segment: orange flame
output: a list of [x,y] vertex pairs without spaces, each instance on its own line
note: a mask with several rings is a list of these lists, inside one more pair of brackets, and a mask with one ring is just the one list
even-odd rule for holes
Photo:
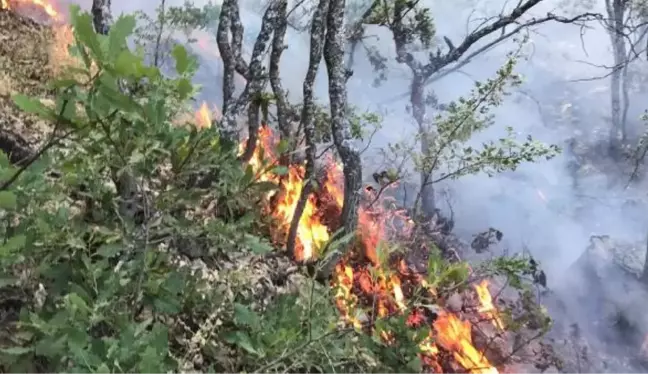
[[61,20],[61,14],[51,2],[46,0],[0,0],[2,9],[13,9],[15,6],[32,5],[36,6],[42,9],[51,19],[56,20]]
[[200,129],[207,128],[211,127],[212,122],[211,113],[205,102],[204,101],[199,109],[196,113],[196,126]]
[[[357,305],[371,297],[374,313],[378,318],[407,312],[406,299],[402,276],[406,276],[407,266],[401,259],[396,272],[388,273],[381,266],[380,244],[396,235],[409,235],[414,224],[403,212],[395,209],[388,199],[377,196],[374,191],[366,190],[364,203],[359,211],[358,236],[364,255],[372,266],[355,268],[344,261],[336,265],[334,274],[335,302],[342,316],[342,321],[358,329],[362,328],[367,319],[358,314]],[[341,166],[329,158],[326,170],[326,179],[318,191],[309,197],[298,227],[295,258],[299,261],[307,260],[317,256],[317,250],[330,239],[329,224],[325,221],[330,210],[339,215],[343,205],[343,190],[339,182],[344,179]],[[498,372],[472,343],[470,324],[443,310],[432,323],[432,333],[419,345],[421,358],[427,367],[436,372],[444,372],[438,361],[439,346],[451,353],[456,362],[472,373],[494,373]],[[282,177],[262,172],[261,147],[266,161],[277,162],[277,156],[274,152],[273,130],[263,125],[259,131],[259,145],[250,163],[256,173],[261,171],[260,180],[276,182],[280,185],[279,191],[270,193],[268,197],[272,202],[268,208],[272,216],[277,219],[279,226],[273,239],[279,242],[285,241],[304,181],[304,165],[290,165],[287,175]],[[479,312],[492,318],[499,328],[504,326],[498,318],[487,287],[487,283],[483,282],[475,287],[480,304]],[[429,322],[424,312],[414,308],[408,317],[407,325],[416,326]],[[436,297],[436,291],[426,283],[421,275],[407,274],[416,283],[423,286],[431,296]],[[394,337],[391,333],[382,331],[381,336],[387,345],[393,343]],[[241,143],[240,152],[244,151],[245,145]]]
[[438,333],[436,337],[438,343],[446,349],[452,352],[457,362],[472,373],[498,373],[497,369],[492,366],[483,354],[476,349],[472,344],[471,331],[471,326],[469,322],[460,320],[453,315],[443,312],[434,323],[434,328]]
[[493,304],[492,297],[489,291],[488,286],[488,280],[484,280],[479,284],[474,286],[479,300],[481,305],[478,311],[488,317],[492,321],[495,326],[501,330],[504,330],[504,325],[500,318],[494,305]]

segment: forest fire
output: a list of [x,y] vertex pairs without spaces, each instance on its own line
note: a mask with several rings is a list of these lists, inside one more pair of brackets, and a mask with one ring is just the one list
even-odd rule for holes
[[61,19],[61,15],[52,2],[48,0],[0,0],[0,9],[11,10],[15,8],[31,7],[39,9],[45,13],[51,19],[56,21]]
[[[441,307],[435,309],[411,304],[415,290],[422,290],[434,304],[443,305],[443,301],[421,275],[410,271],[402,258],[382,256],[382,245],[390,239],[409,236],[415,224],[384,197],[378,196],[375,190],[367,189],[359,213],[358,240],[355,246],[354,256],[346,258],[336,265],[332,283],[336,290],[335,301],[344,323],[369,333],[373,332],[377,320],[396,315],[406,315],[406,326],[413,328],[429,327],[428,331],[419,344],[421,361],[426,371],[437,372],[466,371],[472,373],[498,373],[497,369],[473,343],[473,327],[470,322]],[[329,159],[323,181],[309,197],[299,222],[294,257],[299,263],[319,257],[320,251],[329,240],[332,232],[339,224],[338,220],[343,204],[342,174],[340,165]],[[278,243],[284,243],[304,184],[305,167],[300,164],[292,164],[285,175],[280,176],[264,171],[264,165],[276,163],[278,156],[275,152],[275,140],[271,128],[263,125],[259,131],[259,146],[249,163],[261,180],[276,182],[281,188],[269,194],[266,209],[278,222],[273,239]],[[503,328],[485,281],[475,287],[475,294],[479,305],[474,306],[475,312],[485,319],[491,319],[498,329]],[[3,10],[26,5],[39,7],[55,21],[61,17],[56,8],[44,0],[0,0]],[[211,126],[212,119],[219,116],[203,104],[196,114],[195,120],[200,129]],[[60,45],[55,48],[65,55],[72,35],[69,28],[59,34]],[[380,336],[386,344],[394,344],[396,337],[389,331],[381,331]]]
[[[358,241],[356,247],[362,255],[345,259],[336,265],[333,284],[336,290],[336,304],[342,315],[344,323],[371,333],[373,324],[377,319],[397,315],[406,315],[406,325],[413,328],[430,326],[430,333],[419,344],[421,361],[429,372],[447,372],[455,370],[465,370],[471,373],[497,373],[498,371],[472,342],[472,324],[443,309],[434,312],[419,306],[408,306],[408,299],[416,288],[425,290],[431,299],[437,300],[436,290],[429,287],[421,274],[416,274],[409,270],[403,259],[381,259],[379,246],[397,232],[402,236],[408,236],[414,225],[402,211],[390,208],[387,199],[376,195],[375,191],[367,188],[365,201],[359,212]],[[300,262],[317,258],[319,249],[329,240],[332,229],[337,224],[332,216],[338,217],[342,207],[343,193],[340,183],[343,179],[340,166],[329,158],[326,167],[326,175],[318,190],[309,197],[298,227],[295,259]],[[302,189],[305,171],[303,165],[291,165],[286,176],[280,177],[262,170],[263,161],[260,156],[264,157],[266,163],[278,161],[272,130],[268,127],[262,127],[259,131],[259,146],[250,163],[261,180],[277,182],[281,188],[269,196],[267,208],[279,225],[274,240],[279,243],[285,242],[296,204]],[[505,328],[493,304],[486,280],[473,287],[478,304],[475,308],[476,313],[484,319],[489,319],[499,329]],[[381,331],[381,338],[388,344],[394,340],[392,333]],[[393,270],[386,270],[381,261],[387,261]],[[368,309],[368,312],[360,312],[361,308]]]

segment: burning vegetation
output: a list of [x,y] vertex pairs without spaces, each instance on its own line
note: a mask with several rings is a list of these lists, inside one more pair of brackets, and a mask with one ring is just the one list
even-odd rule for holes
[[[398,315],[406,315],[406,325],[413,328],[429,327],[429,335],[420,339],[421,360],[428,371],[441,372],[464,370],[473,373],[498,373],[497,369],[489,362],[484,353],[473,345],[473,325],[456,314],[440,308],[436,309],[410,303],[415,299],[424,300],[431,305],[443,305],[443,295],[439,295],[434,285],[428,284],[425,274],[418,274],[409,269],[402,254],[390,255],[384,252],[389,241],[411,242],[415,223],[402,211],[394,208],[394,203],[387,197],[376,195],[376,191],[366,188],[364,203],[360,208],[358,231],[352,254],[337,264],[331,285],[335,290],[336,303],[346,324],[370,332],[379,320]],[[339,223],[335,221],[342,208],[343,196],[341,167],[329,156],[323,168],[323,176],[315,193],[311,193],[299,222],[294,257],[297,262],[308,262],[316,259],[331,237],[332,233]],[[275,164],[280,161],[275,152],[277,144],[270,127],[264,126],[259,129],[259,144],[250,163],[261,180],[275,182],[281,187],[268,195],[265,209],[275,218],[278,225],[274,240],[280,244],[285,242],[304,181],[305,166],[298,164],[289,166],[286,175],[282,176],[263,172],[260,165]],[[489,320],[499,329],[504,329],[488,288],[488,281],[483,280],[474,286],[475,304],[471,310],[481,318]],[[387,344],[393,338],[389,331],[382,331],[381,336]],[[207,116],[204,103],[198,113],[200,117]]]
[[[341,316],[340,327],[377,335],[381,342],[389,346],[397,344],[399,339],[408,338],[417,342],[422,370],[429,372],[497,373],[503,362],[493,362],[487,353],[489,336],[479,329],[480,324],[487,323],[496,331],[495,335],[507,328],[490,292],[488,280],[482,279],[469,286],[467,280],[472,270],[467,264],[455,263],[448,266],[432,242],[418,233],[416,223],[387,195],[368,187],[364,190],[359,211],[358,227],[354,241],[348,244],[354,249],[335,266],[330,285],[333,290],[335,304]],[[344,199],[342,166],[329,154],[322,165],[316,187],[308,197],[297,227],[295,249],[291,256],[298,264],[310,264],[325,255],[337,229],[341,226],[340,217]],[[279,246],[285,245],[299,198],[305,183],[306,165],[296,162],[286,166],[286,173],[267,172],[267,166],[280,164],[277,138],[270,126],[264,124],[258,130],[258,144],[248,166],[261,182],[272,182],[280,187],[265,195],[263,211],[273,218],[272,241]],[[60,22],[55,25],[48,59],[53,75],[59,74],[63,66],[68,66],[73,60],[67,50],[74,40],[72,28]],[[0,0],[2,9],[19,10],[24,7],[42,12],[55,21],[61,21],[62,17],[55,7],[43,0]],[[221,118],[221,112],[203,102],[192,121],[200,129],[206,129]],[[392,317],[402,317],[405,328],[412,333],[404,337],[382,323]],[[427,254],[422,264],[411,264],[406,254],[413,249]],[[451,307],[451,297],[458,294],[462,299],[460,307]],[[244,141],[240,146],[240,152],[245,151]],[[427,269],[424,273],[418,270],[422,265]]]

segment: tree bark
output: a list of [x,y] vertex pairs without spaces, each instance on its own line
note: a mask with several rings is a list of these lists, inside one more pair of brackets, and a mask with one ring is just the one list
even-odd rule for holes
[[[284,41],[287,28],[287,0],[281,0],[278,9],[278,16],[276,28],[273,35],[269,74],[270,81],[276,103],[277,111],[277,119],[281,141],[291,142],[292,134],[289,115],[289,110],[280,76],[280,62],[282,54],[285,48]],[[282,164],[287,164],[287,159],[281,154]],[[292,150],[292,147],[287,148]]]
[[[627,113],[626,107],[630,104],[624,102],[624,98],[627,97],[627,92],[622,92],[622,85],[627,90],[627,85],[623,80],[625,74],[627,62],[627,55],[624,37],[624,19],[627,8],[627,0],[606,0],[606,9],[609,19],[607,26],[613,51],[613,56],[614,62],[611,77],[610,99],[611,107],[611,124],[609,137],[610,145],[610,155],[616,158],[619,157],[622,146],[626,138],[625,117],[623,112]],[[624,109],[622,113],[622,106]]]
[[[330,110],[331,114],[331,124],[334,143],[343,163],[344,185],[344,196],[341,220],[343,234],[354,233],[357,226],[357,213],[362,184],[362,174],[360,154],[353,142],[350,132],[350,126],[347,115],[346,71],[344,61],[344,51],[345,37],[344,32],[345,0],[330,0],[327,18],[327,30],[324,48],[324,55],[328,73]],[[322,268],[322,274],[329,276],[340,257],[341,253],[328,259]]]
[[113,22],[111,11],[111,0],[93,0],[91,11],[93,18],[94,27],[97,33],[107,35]]
[[302,214],[312,190],[315,172],[316,152],[317,150],[315,129],[313,121],[314,111],[314,101],[313,94],[315,81],[322,57],[326,27],[325,20],[327,15],[329,4],[329,0],[320,0],[317,8],[314,13],[311,25],[311,33],[309,63],[306,77],[303,83],[303,103],[300,126],[304,131],[306,146],[306,167],[303,186],[294,212],[287,240],[287,246],[288,252],[299,260],[309,260],[309,254],[303,254],[303,258],[297,258],[295,250],[297,233]]
[[261,102],[260,94],[261,95],[268,79],[264,75],[263,62],[268,43],[277,25],[280,2],[276,2],[270,4],[262,19],[261,29],[256,39],[248,71],[248,80],[245,91],[248,92],[250,99],[248,105],[248,137],[245,151],[241,158],[242,162],[248,162],[254,154],[256,148],[260,123],[259,113]]

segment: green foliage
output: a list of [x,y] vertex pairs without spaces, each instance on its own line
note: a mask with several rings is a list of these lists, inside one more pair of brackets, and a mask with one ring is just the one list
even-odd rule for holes
[[[10,181],[19,171],[21,175],[0,194],[1,234],[0,260],[3,265],[2,279],[15,279],[15,271],[25,266],[33,270],[22,286],[33,290],[36,302],[22,311],[14,345],[2,349],[3,369],[20,371],[161,372],[178,370],[181,360],[174,354],[169,333],[177,322],[197,318],[222,302],[222,296],[206,286],[206,281],[177,264],[177,254],[195,252],[203,258],[236,251],[266,253],[271,249],[266,241],[249,233],[262,220],[254,204],[269,187],[240,168],[234,150],[221,145],[216,130],[196,131],[172,125],[172,120],[195,91],[190,82],[196,63],[181,46],[174,49],[177,78],[167,78],[155,67],[144,65],[143,56],[130,50],[126,42],[136,24],[132,16],[119,17],[107,36],[94,33],[90,15],[74,7],[71,12],[76,42],[74,52],[84,63],[84,69],[73,68],[79,79],[53,82],[58,91],[55,108],[49,108],[35,99],[19,95],[13,97],[19,108],[56,123],[57,133],[66,134],[65,146],[53,149],[23,171],[10,164],[4,154],[0,159],[0,181]],[[133,178],[142,201],[134,202],[137,214],[124,217],[117,208],[121,195],[118,181],[126,172]],[[217,175],[207,189],[193,187],[202,179]],[[195,208],[210,202],[210,210],[201,213]]]
[[475,87],[467,98],[461,98],[448,104],[442,113],[438,114],[434,121],[434,127],[421,131],[417,134],[416,143],[422,144],[420,151],[415,151],[410,141],[388,145],[388,153],[393,160],[410,159],[414,162],[414,171],[426,176],[426,184],[430,185],[446,179],[452,179],[471,174],[484,173],[491,175],[508,170],[514,170],[523,162],[532,162],[540,158],[551,159],[561,151],[556,145],[545,145],[529,136],[523,141],[517,141],[513,127],[506,128],[507,136],[494,141],[485,142],[479,147],[468,145],[473,136],[489,128],[494,124],[492,111],[501,105],[509,87],[514,87],[520,84],[522,80],[513,72],[516,61],[515,56],[510,56],[506,63],[497,73],[495,77],[482,82],[476,82]]

